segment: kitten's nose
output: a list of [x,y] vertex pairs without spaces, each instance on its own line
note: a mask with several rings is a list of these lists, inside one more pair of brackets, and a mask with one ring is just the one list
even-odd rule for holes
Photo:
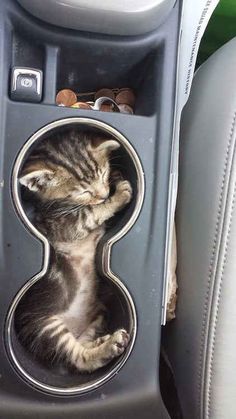
[[101,191],[98,195],[99,198],[105,200],[108,198],[109,194],[109,192],[105,191]]
[[105,200],[108,198],[109,194],[109,190],[106,188],[101,187],[96,190],[96,194],[95,194],[98,199]]

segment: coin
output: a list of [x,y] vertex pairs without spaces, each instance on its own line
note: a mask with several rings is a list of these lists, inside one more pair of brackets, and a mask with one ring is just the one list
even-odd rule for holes
[[84,102],[76,102],[75,104],[71,105],[72,108],[87,109],[91,110],[91,107],[88,103]]
[[57,105],[71,106],[77,102],[77,97],[75,93],[72,90],[68,89],[63,89],[58,92],[56,96],[56,101]]
[[135,97],[134,93],[131,89],[127,88],[128,89],[122,89],[117,95],[115,99],[115,100],[118,105],[122,104],[126,104],[132,107],[134,107],[135,103]]
[[131,106],[130,106],[126,104],[119,104],[118,106],[121,113],[129,114],[133,114],[134,112]]
[[108,104],[105,103],[101,105],[100,110],[100,111],[109,112],[113,112],[113,105],[112,103]]

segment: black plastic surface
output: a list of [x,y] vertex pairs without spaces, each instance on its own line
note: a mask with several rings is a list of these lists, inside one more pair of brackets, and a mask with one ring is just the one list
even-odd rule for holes
[[[0,0],[0,95],[1,103],[0,126],[0,269],[1,291],[0,318],[1,334],[0,353],[1,375],[0,404],[0,419],[7,419],[38,418],[36,419],[111,418],[168,418],[160,393],[158,376],[159,364],[161,309],[167,214],[167,202],[174,105],[176,59],[180,3],[178,2],[166,22],[156,31],[144,37],[126,38],[115,38],[63,30],[43,24],[30,16],[13,1]],[[74,116],[85,116],[106,122],[119,131],[128,139],[138,153],[145,174],[145,199],[139,218],[128,234],[113,246],[111,258],[112,271],[126,284],[134,300],[138,317],[138,332],[134,348],[129,358],[119,373],[108,382],[92,392],[72,397],[61,397],[45,394],[35,389],[20,378],[9,361],[4,342],[4,325],[9,307],[15,295],[27,280],[41,270],[42,258],[42,245],[25,227],[16,213],[10,192],[12,167],[21,147],[32,134],[45,125],[55,120]],[[136,89],[137,99],[137,116],[54,107],[55,93],[60,87],[75,87],[80,83],[82,91],[90,87],[89,80],[93,82],[92,89],[108,86],[116,87],[128,84]],[[44,92],[42,104],[31,104],[11,101],[8,96],[8,86],[10,70],[13,65],[37,67],[44,71]],[[77,80],[67,76],[72,70],[80,75]],[[29,52],[23,53],[26,44]]]

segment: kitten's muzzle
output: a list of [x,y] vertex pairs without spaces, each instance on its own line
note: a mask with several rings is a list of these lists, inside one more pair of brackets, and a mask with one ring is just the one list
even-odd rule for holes
[[97,188],[97,190],[93,192],[93,196],[94,200],[99,201],[99,203],[103,202],[108,198],[110,194],[110,190],[109,189],[104,187],[99,187],[101,188]]
[[100,196],[95,198],[94,203],[94,205],[96,205],[104,203],[109,196],[109,194],[105,195],[107,196],[102,196],[102,197]]
[[107,191],[103,193],[99,193],[99,196],[98,194],[97,198],[102,200],[105,201],[109,196],[109,190],[107,193]]

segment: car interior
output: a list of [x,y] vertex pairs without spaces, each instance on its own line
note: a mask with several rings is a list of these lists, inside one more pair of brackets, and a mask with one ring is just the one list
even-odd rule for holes
[[[236,293],[235,284],[236,214],[235,210],[236,176],[235,148],[236,134],[236,8],[233,0],[221,0],[212,16],[201,43],[189,98],[181,116],[178,195],[175,216],[177,247],[177,298],[174,290],[174,307],[170,321],[163,325],[163,297],[166,291],[165,276],[168,218],[168,199],[176,105],[179,39],[184,0],[93,1],[89,0],[0,0],[0,110],[0,274],[1,288],[0,321],[1,333],[0,358],[0,419],[109,419],[113,418],[178,419],[235,419],[236,380],[234,369],[236,362],[235,343]],[[22,345],[17,332],[17,308],[27,292],[43,281],[49,269],[53,252],[49,237],[35,226],[35,208],[30,195],[19,181],[23,168],[42,144],[67,136],[69,141],[72,132],[79,136],[90,135],[108,138],[119,143],[120,148],[112,153],[111,160],[115,170],[120,170],[132,189],[132,200],[107,222],[105,233],[98,244],[96,254],[96,273],[98,282],[103,285],[107,311],[107,327],[109,334],[124,328],[129,336],[129,342],[122,353],[95,371],[83,372],[56,363],[42,364]]]

